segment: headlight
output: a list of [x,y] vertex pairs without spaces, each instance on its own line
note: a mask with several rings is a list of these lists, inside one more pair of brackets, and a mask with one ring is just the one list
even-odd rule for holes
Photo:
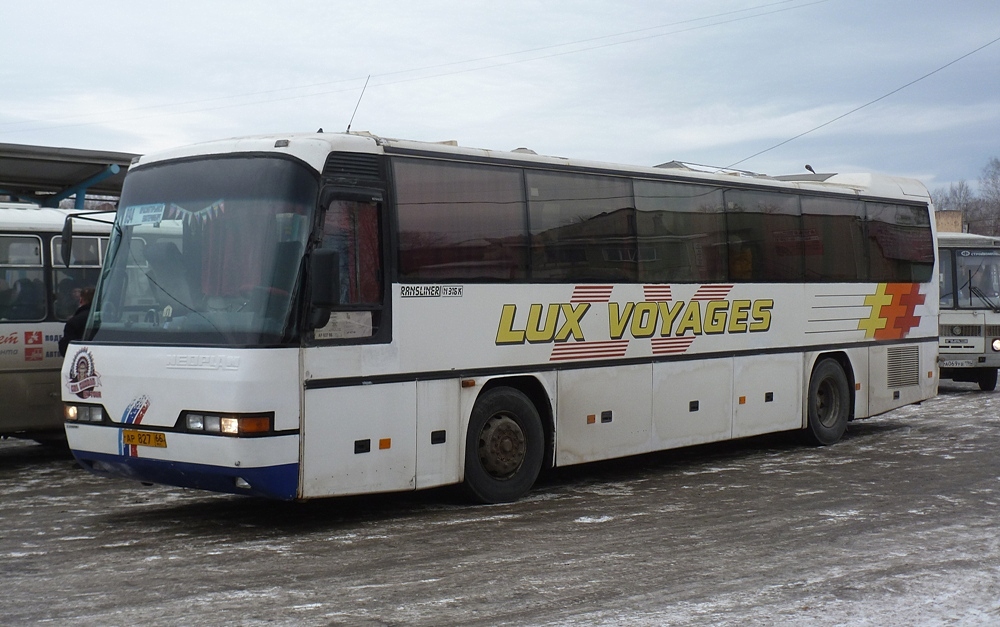
[[234,436],[266,434],[273,430],[273,414],[214,414],[199,412],[188,412],[184,414],[182,423],[187,431]]
[[200,414],[189,413],[186,418],[186,425],[187,429],[197,431],[204,430],[204,416]]
[[997,352],[1000,352],[1000,338],[999,338],[992,340],[992,349]]
[[103,407],[98,405],[66,404],[64,408],[64,416],[67,421],[84,422],[98,423],[103,422],[104,418]]

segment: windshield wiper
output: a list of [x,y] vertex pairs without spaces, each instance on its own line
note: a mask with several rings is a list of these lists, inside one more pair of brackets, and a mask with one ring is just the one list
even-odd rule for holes
[[995,303],[979,288],[974,286],[970,286],[970,292],[974,295],[979,298],[989,306],[993,311],[993,313],[1000,313],[1000,307]]

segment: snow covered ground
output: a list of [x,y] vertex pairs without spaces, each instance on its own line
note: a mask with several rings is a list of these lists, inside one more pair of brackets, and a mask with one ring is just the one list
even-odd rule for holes
[[639,625],[1000,625],[1000,539],[997,532],[1000,491],[1000,393],[982,393],[970,386],[946,384],[936,399],[851,425],[843,441],[829,448],[807,448],[786,434],[560,470],[545,476],[526,499],[506,506],[466,506],[448,490],[289,504],[158,487],[92,476],[77,468],[67,453],[16,440],[0,441],[0,622],[6,624],[143,625]]

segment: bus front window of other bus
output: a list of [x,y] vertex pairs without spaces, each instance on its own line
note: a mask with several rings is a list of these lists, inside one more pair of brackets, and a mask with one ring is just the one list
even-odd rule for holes
[[967,250],[959,252],[956,258],[956,271],[958,286],[957,294],[958,300],[958,307],[964,309],[982,309],[986,308],[996,310],[1000,307],[1000,256],[993,251],[986,250],[980,251]]

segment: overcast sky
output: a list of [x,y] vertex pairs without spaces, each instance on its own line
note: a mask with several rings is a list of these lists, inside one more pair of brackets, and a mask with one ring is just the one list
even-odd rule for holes
[[432,141],[457,140],[461,145],[502,150],[525,146],[543,154],[646,165],[676,160],[776,174],[803,173],[806,162],[821,172],[871,171],[919,178],[933,190],[964,179],[974,186],[989,159],[1000,153],[1000,0],[573,0],[434,1],[234,0],[154,1],[0,0],[0,20],[4,33],[0,51],[0,142],[143,153],[197,141],[260,133],[346,129],[367,77],[371,76],[351,128],[391,137]]

